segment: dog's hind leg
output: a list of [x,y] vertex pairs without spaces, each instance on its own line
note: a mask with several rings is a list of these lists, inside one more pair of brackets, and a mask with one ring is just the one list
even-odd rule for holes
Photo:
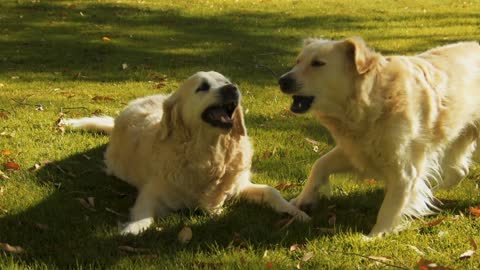
[[326,196],[330,196],[330,188],[329,177],[331,174],[350,171],[353,167],[341,148],[337,146],[332,150],[317,160],[312,167],[307,181],[300,195],[290,201],[292,204],[302,209],[308,209],[313,205],[317,198],[317,194],[319,190]]
[[473,153],[478,154],[475,150],[477,147],[478,136],[476,128],[472,127],[467,129],[446,149],[442,164],[443,176],[440,180],[437,188],[450,188],[460,183],[468,174],[472,156]]

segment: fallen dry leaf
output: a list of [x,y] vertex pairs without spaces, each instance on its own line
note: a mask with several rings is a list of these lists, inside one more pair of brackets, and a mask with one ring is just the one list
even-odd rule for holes
[[13,153],[9,150],[1,150],[0,153],[1,155],[6,156],[10,155]]
[[466,252],[462,253],[459,257],[459,259],[468,259],[472,257],[475,252],[475,250],[467,250]]
[[10,177],[0,170],[0,179],[4,179],[5,180],[10,179]]
[[35,227],[40,228],[38,229],[44,230],[44,231],[49,229],[49,226],[45,224],[39,223],[34,223],[35,225]]
[[286,228],[291,225],[294,222],[295,218],[293,217],[288,218],[282,219],[276,222],[275,225],[276,227],[280,227],[281,226],[280,230],[282,230]]
[[334,213],[329,213],[328,224],[332,226],[335,226],[336,222],[336,214]]
[[96,96],[91,99],[94,101],[113,101],[114,99],[112,97],[104,96]]
[[85,208],[91,211],[95,212],[97,210],[95,209],[94,209],[92,205],[83,198],[76,198],[77,202],[78,200],[80,204]]
[[368,256],[369,259],[385,263],[391,262],[393,260],[391,259],[386,257],[378,256]]
[[290,251],[292,252],[298,250],[296,249],[301,249],[299,248],[299,244],[294,244],[290,246]]
[[422,258],[418,263],[418,266],[419,270],[454,270],[451,268],[442,266],[435,263]]
[[139,248],[123,245],[124,246],[119,246],[118,248],[123,251],[134,253],[143,252],[148,251],[148,249],[144,248]]
[[368,185],[376,185],[377,183],[378,182],[374,179],[364,179],[363,182]]
[[110,42],[111,40],[109,37],[105,36],[101,38],[103,39],[102,40],[106,42]]
[[109,208],[105,208],[106,211],[121,217],[126,217],[129,215],[122,214],[114,210]]
[[418,254],[422,256],[423,256],[426,254],[420,250],[420,249],[415,246],[407,244],[407,247],[411,248],[413,250]]
[[475,250],[477,250],[477,245],[475,241],[471,236],[469,239],[469,240],[471,247],[472,245],[473,250],[477,251]]
[[4,168],[7,170],[20,170],[20,165],[18,163],[12,162],[11,161],[9,162],[4,163]]
[[9,118],[7,113],[1,112],[0,113],[0,119],[4,119],[7,120]]
[[304,262],[306,262],[311,259],[314,255],[314,252],[312,251],[305,253],[301,260]]
[[268,269],[272,269],[273,267],[273,263],[270,261],[269,261],[265,263],[265,265]]
[[177,237],[179,242],[183,244],[187,244],[191,241],[192,237],[193,236],[192,231],[190,227],[185,227],[179,232]]
[[476,207],[470,207],[469,210],[471,214],[477,217],[479,217],[480,215],[480,208]]
[[0,241],[0,250],[2,250],[9,253],[20,253],[24,252],[24,249],[22,247],[18,246],[12,246],[7,243],[1,243]]
[[320,145],[320,142],[309,138],[305,138],[305,140],[313,145]]
[[295,185],[292,183],[281,182],[275,186],[276,189],[280,191],[283,191],[291,188]]
[[433,221],[427,223],[426,226],[428,227],[432,227],[437,225],[441,223],[445,220],[445,217],[441,217],[443,218],[439,218]]
[[95,198],[93,197],[89,197],[88,196],[87,201],[92,208],[95,208]]

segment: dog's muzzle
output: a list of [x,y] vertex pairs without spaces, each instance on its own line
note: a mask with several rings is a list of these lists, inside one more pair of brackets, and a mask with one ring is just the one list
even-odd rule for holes
[[233,115],[236,108],[238,107],[240,98],[240,93],[237,87],[233,84],[229,84],[224,86],[219,89],[219,96],[220,102],[209,107],[203,112],[201,116],[204,121],[212,126],[221,128],[226,129],[231,129],[233,126]]
[[297,83],[295,79],[290,76],[290,72],[281,76],[279,80],[278,81],[280,88],[282,92],[287,94],[291,94],[295,93],[298,89]]

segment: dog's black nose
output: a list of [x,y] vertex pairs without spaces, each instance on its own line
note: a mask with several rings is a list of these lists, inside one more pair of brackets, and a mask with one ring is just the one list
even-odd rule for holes
[[281,77],[280,78],[278,82],[280,87],[281,91],[285,93],[292,93],[296,91],[296,81],[291,77],[287,74],[286,74]]
[[240,94],[239,96],[239,91],[238,89],[235,85],[231,84],[226,84],[228,85],[223,86],[219,89],[220,93],[221,96],[223,101],[238,101]]

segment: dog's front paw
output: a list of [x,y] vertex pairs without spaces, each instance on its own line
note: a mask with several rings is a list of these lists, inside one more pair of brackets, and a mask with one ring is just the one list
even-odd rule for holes
[[291,200],[290,199],[290,204],[291,204],[299,209],[307,212],[311,212],[315,202],[315,199],[313,198],[308,198],[304,196],[300,195],[299,196]]
[[127,223],[126,226],[119,232],[123,235],[129,235],[129,234],[133,235],[137,235],[148,229],[148,228],[152,223],[151,219],[145,219],[143,220]]
[[302,211],[298,209],[297,210],[292,216],[295,218],[293,219],[303,222],[307,222],[311,221],[311,217],[309,215]]

